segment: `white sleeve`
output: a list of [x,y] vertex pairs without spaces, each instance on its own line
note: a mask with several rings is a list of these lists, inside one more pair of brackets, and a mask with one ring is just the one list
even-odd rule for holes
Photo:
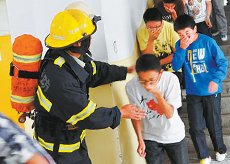
[[176,75],[172,74],[172,75],[169,81],[168,82],[168,87],[166,91],[164,97],[165,95],[165,100],[175,108],[173,109],[176,109],[182,106],[181,97],[181,93],[180,84],[178,79]]
[[131,86],[130,88],[130,83],[127,83],[125,89],[126,87],[126,93],[128,97],[129,101],[129,103],[136,103],[135,99],[133,95],[132,93],[131,95],[131,89],[130,91]]
[[125,89],[126,87],[126,93],[128,97],[129,101],[130,105],[131,104],[135,103],[139,108],[140,106],[139,107],[140,104],[137,98],[137,95],[135,95],[132,88],[135,86],[132,86],[132,84],[128,82],[128,84],[127,82]]

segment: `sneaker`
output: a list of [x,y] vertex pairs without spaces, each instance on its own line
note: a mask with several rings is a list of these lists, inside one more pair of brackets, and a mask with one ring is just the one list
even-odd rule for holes
[[227,41],[228,39],[227,35],[221,35],[221,40],[223,41]]
[[211,162],[211,157],[209,155],[207,158],[203,159],[200,160],[200,164],[210,164]]
[[212,36],[216,36],[221,32],[217,31],[215,32],[214,33],[213,31]]
[[216,152],[216,160],[220,162],[224,160],[227,155],[227,153],[221,154],[218,152]]

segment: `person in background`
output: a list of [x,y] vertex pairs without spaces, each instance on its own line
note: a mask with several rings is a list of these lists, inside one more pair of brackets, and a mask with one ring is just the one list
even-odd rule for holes
[[151,54],[145,54],[140,56],[136,62],[136,68],[137,76],[135,77],[126,84],[126,92],[128,96],[130,103],[134,103],[140,108],[145,109],[146,117],[141,120],[131,120],[136,133],[138,140],[139,145],[137,151],[141,157],[145,157],[147,164],[163,164],[164,160],[164,151],[166,151],[172,164],[189,164],[188,154],[185,137],[185,129],[184,124],[181,119],[177,112],[177,108],[181,107],[181,94],[179,81],[177,77],[172,73],[161,69],[160,61],[155,55]]
[[36,141],[32,139],[25,133],[23,129],[13,122],[7,117],[2,113],[0,111],[0,163],[3,164],[19,164],[23,163],[30,164],[56,164],[52,158]]
[[182,1],[183,0],[159,0],[155,6],[161,13],[162,15],[162,19],[169,22],[174,22],[177,17],[177,16],[185,14],[184,13],[184,5]]
[[[143,110],[135,107],[135,104],[128,104],[121,107],[120,109],[116,106],[110,108],[106,107],[98,107],[89,97],[89,87],[95,87],[117,81],[126,79],[126,74],[134,72],[134,66],[128,67],[110,65],[107,63],[93,60],[89,50],[91,42],[91,35],[96,32],[96,22],[101,19],[93,14],[92,19],[85,10],[75,9],[68,9],[58,13],[54,18],[51,24],[50,32],[45,41],[46,45],[49,49],[44,57],[40,71],[40,76],[38,80],[38,89],[35,98],[35,107],[37,114],[35,118],[35,137],[39,142],[52,156],[57,163],[62,164],[91,164],[85,140],[86,133],[86,129],[102,129],[110,127],[114,130],[120,123],[121,118],[140,119],[146,115]],[[79,5],[88,8],[85,4]]]
[[223,161],[226,156],[226,147],[223,140],[223,136],[221,118],[221,97],[222,87],[221,83],[226,77],[228,70],[228,60],[214,39],[206,35],[197,33],[197,27],[192,17],[188,15],[183,15],[178,17],[174,23],[174,27],[181,39],[176,44],[176,50],[174,53],[172,61],[172,66],[174,70],[179,70],[183,64],[185,73],[187,110],[189,121],[189,132],[201,164],[208,164],[212,161],[209,152],[206,142],[206,136],[203,130],[207,127],[216,153],[216,161]]
[[150,8],[145,11],[143,17],[145,24],[139,28],[137,34],[137,38],[139,45],[141,53],[142,54],[153,54],[157,56],[160,60],[161,65],[162,65],[164,70],[172,72],[178,76],[179,80],[181,84],[183,78],[182,71],[180,70],[176,72],[172,69],[171,62],[173,54],[175,50],[175,44],[179,39],[179,38],[178,34],[174,31],[173,24],[166,21],[162,20],[162,15],[158,9],[156,8]]
[[185,9],[184,7],[185,14],[187,14],[191,16],[194,20],[196,24],[197,30],[197,32],[210,36],[212,36],[211,31],[212,24],[210,20],[211,11],[212,9],[212,5],[211,0],[186,0],[185,3]]
[[222,41],[226,41],[228,40],[227,33],[228,29],[227,31],[227,21],[224,9],[223,3],[220,2],[222,1],[216,0],[211,0],[213,8],[212,6],[212,10],[211,18],[212,26],[212,36],[218,36],[216,35],[220,34],[221,38]]

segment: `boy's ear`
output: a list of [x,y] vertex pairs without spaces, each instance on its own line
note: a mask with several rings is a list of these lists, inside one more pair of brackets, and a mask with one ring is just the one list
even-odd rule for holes
[[195,24],[194,30],[197,34],[197,26]]
[[161,69],[160,73],[161,75],[164,71],[164,69]]

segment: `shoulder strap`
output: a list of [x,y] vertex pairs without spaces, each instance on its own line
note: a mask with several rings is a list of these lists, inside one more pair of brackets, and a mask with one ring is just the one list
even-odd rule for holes
[[41,65],[39,71],[39,76],[40,76],[43,70],[48,62],[49,61],[53,61],[53,63],[59,66],[64,69],[68,72],[80,83],[80,81],[78,77],[71,68],[69,64],[66,62],[64,58],[60,56],[56,57],[55,58],[55,54],[59,54],[56,52],[52,53],[53,50],[48,50],[44,58],[41,63]]
[[12,76],[18,78],[23,78],[34,79],[38,79],[39,75],[38,77],[39,73],[35,71],[36,72],[27,71],[23,71],[21,70],[11,62],[10,65],[10,76]]

